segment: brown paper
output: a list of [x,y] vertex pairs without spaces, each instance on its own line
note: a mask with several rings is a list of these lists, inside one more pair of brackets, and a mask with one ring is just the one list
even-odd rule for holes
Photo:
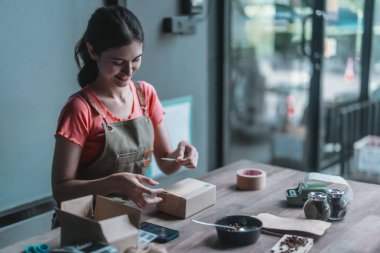
[[326,221],[306,219],[288,218],[279,217],[268,213],[260,213],[259,215],[255,216],[263,222],[263,229],[272,231],[288,233],[286,232],[295,232],[292,234],[298,234],[297,232],[312,234],[318,236],[322,236],[325,232],[331,225],[331,223]]

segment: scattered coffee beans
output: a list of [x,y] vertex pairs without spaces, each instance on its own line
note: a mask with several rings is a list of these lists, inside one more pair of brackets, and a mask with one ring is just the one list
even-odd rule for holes
[[[280,243],[280,248],[279,248],[281,253],[289,253],[297,251],[299,247],[305,247],[308,242],[308,238],[292,235],[293,236],[286,237],[286,239]],[[277,251],[275,251],[275,250],[271,250],[272,253]]]

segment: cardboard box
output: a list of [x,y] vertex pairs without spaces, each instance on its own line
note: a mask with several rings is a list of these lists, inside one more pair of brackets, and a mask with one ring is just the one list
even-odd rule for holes
[[357,171],[362,172],[376,173],[380,173],[380,136],[366,136],[359,140],[354,143],[354,164],[356,167]]
[[84,197],[66,201],[61,203],[61,209],[56,209],[57,214],[61,225],[61,246],[66,246],[78,244],[90,241],[93,242],[106,242],[116,247],[120,252],[124,252],[127,248],[138,245],[138,228],[140,223],[141,211],[135,207],[129,206],[111,199],[99,196],[96,196],[95,208],[93,205],[93,196],[86,196]]
[[304,156],[304,137],[294,133],[275,133],[272,138],[271,147],[272,155],[274,159],[280,159],[282,158],[299,161],[302,161]]
[[168,214],[184,219],[211,206],[215,204],[216,198],[216,186],[202,181],[190,178],[187,178],[174,184],[165,189],[166,193],[158,195],[164,199],[157,204],[157,209]]

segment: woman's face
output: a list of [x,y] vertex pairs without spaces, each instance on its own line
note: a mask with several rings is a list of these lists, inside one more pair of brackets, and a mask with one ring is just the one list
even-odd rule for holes
[[119,87],[123,87],[127,86],[133,75],[139,68],[141,63],[141,59],[143,48],[143,43],[134,40],[131,44],[117,48],[107,50],[102,53],[96,57],[99,72],[96,81],[100,81],[100,82],[105,84]]

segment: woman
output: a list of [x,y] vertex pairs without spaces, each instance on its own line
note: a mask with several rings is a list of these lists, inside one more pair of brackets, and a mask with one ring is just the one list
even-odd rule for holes
[[[75,48],[76,61],[80,69],[78,80],[82,89],[70,97],[62,109],[56,133],[56,140],[52,171],[52,189],[55,200],[59,203],[65,200],[93,194],[104,195],[118,195],[132,200],[141,208],[161,201],[156,195],[164,189],[152,189],[142,184],[154,186],[159,183],[144,176],[153,152],[161,170],[166,174],[174,173],[182,166],[193,168],[197,167],[198,155],[196,148],[182,140],[173,151],[164,122],[164,111],[154,88],[146,82],[133,82],[131,79],[140,66],[142,57],[144,37],[140,22],[132,12],[120,6],[112,7],[102,7],[96,10],[91,17],[84,35]],[[162,158],[175,158],[175,162],[160,159]]]

